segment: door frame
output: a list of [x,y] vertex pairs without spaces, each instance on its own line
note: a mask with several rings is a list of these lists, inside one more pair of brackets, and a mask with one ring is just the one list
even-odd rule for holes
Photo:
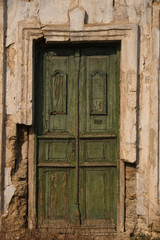
[[23,56],[23,65],[18,61],[19,69],[18,77],[20,84],[20,91],[18,88],[19,104],[19,110],[17,114],[18,123],[22,123],[30,126],[29,137],[28,160],[28,227],[31,229],[36,227],[36,201],[35,197],[36,189],[36,175],[34,157],[34,149],[35,141],[33,129],[33,120],[34,106],[33,102],[34,96],[33,97],[34,75],[34,48],[35,40],[45,37],[46,42],[59,43],[59,42],[64,43],[68,41],[73,42],[96,42],[121,41],[120,73],[120,154],[120,187],[119,185],[120,193],[117,214],[117,232],[124,232],[124,222],[125,214],[124,216],[125,202],[125,162],[134,163],[137,159],[137,149],[138,140],[137,136],[138,116],[137,111],[138,103],[137,98],[138,90],[137,92],[138,70],[138,46],[139,42],[138,31],[138,25],[132,24],[123,24],[91,26],[86,25],[83,29],[78,31],[71,29],[69,25],[63,26],[50,25],[42,28],[37,24],[22,22],[19,25],[19,40],[20,42],[18,51],[18,55]]

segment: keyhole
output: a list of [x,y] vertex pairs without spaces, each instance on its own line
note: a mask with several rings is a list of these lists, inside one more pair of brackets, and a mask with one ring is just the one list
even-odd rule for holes
[[113,8],[115,5],[115,0],[113,0]]

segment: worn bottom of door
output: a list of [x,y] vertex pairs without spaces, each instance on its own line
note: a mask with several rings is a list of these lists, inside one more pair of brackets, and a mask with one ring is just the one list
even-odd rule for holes
[[67,45],[48,46],[43,44],[37,45],[36,50],[35,93],[35,117],[36,149],[37,197],[37,218],[39,227],[55,229],[63,229],[77,227],[94,229],[112,232],[116,231],[117,219],[117,205],[119,197],[119,106],[120,99],[119,82],[119,64],[120,48],[118,43],[111,43],[113,44]]

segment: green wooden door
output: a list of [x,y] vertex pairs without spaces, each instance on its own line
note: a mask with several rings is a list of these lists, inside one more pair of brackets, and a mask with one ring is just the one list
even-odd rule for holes
[[119,44],[105,45],[95,45],[53,46],[38,46],[36,52],[36,61],[37,65],[35,73],[36,78],[35,85],[35,115],[36,149],[37,189],[37,215],[39,227],[64,228],[74,224],[84,227],[88,225],[95,228],[100,227],[111,231],[116,230],[119,174],[119,97],[120,93],[119,86]]

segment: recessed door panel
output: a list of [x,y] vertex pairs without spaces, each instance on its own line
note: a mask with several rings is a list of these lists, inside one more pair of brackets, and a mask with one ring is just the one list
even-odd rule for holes
[[81,140],[80,145],[81,152],[80,159],[80,164],[84,164],[86,162],[94,162],[105,163],[105,162],[109,164],[109,163],[114,165],[115,164],[117,163],[117,153],[116,155],[117,140],[115,139],[98,139],[94,138],[96,139],[85,139]]
[[66,139],[39,139],[38,142],[38,162],[39,164],[44,163],[61,163],[70,163],[75,164],[75,141],[74,139],[70,140]]

